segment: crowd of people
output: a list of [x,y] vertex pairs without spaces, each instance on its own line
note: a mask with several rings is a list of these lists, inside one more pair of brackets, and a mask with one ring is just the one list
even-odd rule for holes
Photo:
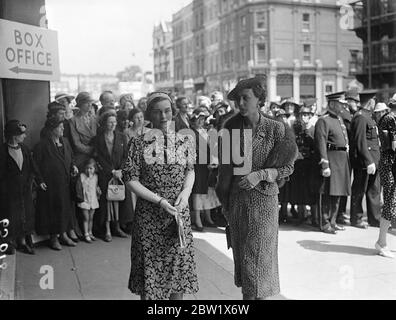
[[[242,288],[244,299],[260,299],[279,294],[277,246],[279,224],[295,221],[300,223],[309,220],[315,228],[329,234],[344,231],[349,218],[351,226],[365,229],[370,225],[379,228],[379,237],[374,246],[383,257],[394,257],[386,242],[386,234],[396,216],[395,154],[396,148],[396,95],[386,104],[375,99],[378,92],[353,90],[327,95],[327,112],[320,116],[316,99],[307,99],[301,104],[289,99],[279,102],[266,102],[265,82],[259,77],[240,81],[225,99],[221,92],[216,91],[209,96],[198,97],[195,104],[186,96],[175,97],[163,92],[153,92],[135,104],[132,94],[121,95],[117,104],[115,95],[109,90],[100,94],[100,108],[88,92],[80,92],[76,97],[63,93],[57,94],[54,101],[48,104],[47,118],[38,143],[31,151],[22,143],[30,129],[18,120],[7,121],[5,128],[5,142],[0,151],[0,218],[10,219],[7,254],[14,254],[16,249],[34,255],[33,233],[49,237],[49,248],[62,251],[62,245],[74,247],[80,241],[91,243],[99,238],[111,243],[113,236],[125,238],[132,236],[130,290],[145,299],[181,299],[184,294],[197,292],[198,286],[191,230],[202,232],[207,228],[226,227],[234,256],[236,285]],[[235,146],[244,150],[247,129],[252,130],[251,155],[240,153],[251,160],[251,171],[237,176],[234,171],[241,164],[224,162],[224,157],[232,158]],[[210,129],[230,131],[240,129],[240,136],[232,138],[228,148],[222,148],[224,141],[211,141]],[[367,223],[363,220],[362,199],[366,195]],[[172,153],[167,142],[173,134],[173,147],[185,151]],[[346,215],[347,197],[351,197],[350,217]],[[193,133],[193,141],[182,136],[186,130]],[[210,147],[214,143],[219,153],[212,154]],[[161,144],[155,132],[160,132],[164,138]],[[204,153],[205,161],[197,161]],[[159,160],[151,163],[147,157]]]

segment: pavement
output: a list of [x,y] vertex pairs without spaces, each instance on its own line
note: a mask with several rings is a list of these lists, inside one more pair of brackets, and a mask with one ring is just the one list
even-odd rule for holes
[[[292,225],[281,225],[279,236],[279,259],[281,294],[273,299],[312,300],[385,300],[396,299],[396,260],[375,255],[374,244],[378,235],[378,228],[371,227],[365,230],[347,226],[347,230],[334,235],[322,233],[307,225],[296,226]],[[33,300],[139,300],[138,296],[131,294],[127,288],[130,264],[129,257],[130,239],[114,238],[110,244],[99,240],[91,244],[80,242],[76,248],[65,247],[61,252],[54,251],[43,245],[36,247],[36,255],[30,256],[19,252],[14,256],[5,257],[9,265],[5,272],[0,272],[0,289],[7,293],[0,299]],[[242,296],[239,288],[235,287],[233,279],[233,263],[231,250],[227,250],[224,229],[207,228],[204,233],[194,232],[194,238],[199,285],[200,289],[197,294],[184,296],[189,300],[240,300]],[[394,229],[388,236],[388,246],[396,250],[396,233]]]

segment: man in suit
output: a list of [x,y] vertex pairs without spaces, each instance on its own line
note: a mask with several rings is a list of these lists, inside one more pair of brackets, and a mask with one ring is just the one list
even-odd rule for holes
[[380,183],[378,169],[380,154],[380,145],[377,125],[372,116],[373,110],[376,104],[375,98],[377,91],[371,90],[360,93],[361,109],[354,115],[351,126],[351,160],[354,176],[352,187],[351,210],[351,225],[356,227],[365,229],[368,226],[362,221],[363,215],[362,201],[365,194],[366,196],[368,224],[371,226],[379,227],[380,209]]
[[188,110],[189,100],[185,97],[179,97],[176,101],[176,106],[178,110],[178,114],[176,115],[174,119],[176,132],[177,132],[183,129],[187,129],[190,128]]
[[349,143],[347,131],[344,122],[340,116],[341,111],[345,102],[345,92],[340,92],[327,96],[328,104],[328,112],[317,121],[314,137],[315,145],[318,155],[320,168],[320,172],[323,178],[323,182],[319,191],[320,195],[319,199],[321,211],[319,214],[321,230],[326,233],[335,234],[341,230],[345,230],[345,228],[336,224],[336,220],[340,202],[342,196],[348,196],[351,192],[350,178],[349,149]]

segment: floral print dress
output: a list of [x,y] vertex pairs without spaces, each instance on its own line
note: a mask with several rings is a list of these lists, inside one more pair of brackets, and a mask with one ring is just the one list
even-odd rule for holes
[[[189,208],[180,213],[184,224],[184,231],[186,238],[186,247],[181,249],[175,219],[157,204],[138,197],[132,231],[131,260],[131,269],[129,281],[129,288],[131,292],[142,296],[149,300],[160,300],[169,299],[171,293],[192,294],[198,292],[198,286]],[[166,199],[172,206],[182,190],[187,172],[193,169],[196,156],[194,142],[178,134],[174,134],[169,136],[173,143],[158,134],[152,138],[148,135],[137,137],[132,139],[128,158],[123,169],[123,175],[125,183],[132,181],[138,181],[151,191]]]

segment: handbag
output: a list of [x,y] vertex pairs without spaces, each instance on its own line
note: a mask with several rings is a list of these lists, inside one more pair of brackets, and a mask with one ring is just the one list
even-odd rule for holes
[[122,180],[120,180],[112,178],[109,182],[108,184],[107,193],[106,199],[109,201],[124,201],[125,199],[125,186]]

